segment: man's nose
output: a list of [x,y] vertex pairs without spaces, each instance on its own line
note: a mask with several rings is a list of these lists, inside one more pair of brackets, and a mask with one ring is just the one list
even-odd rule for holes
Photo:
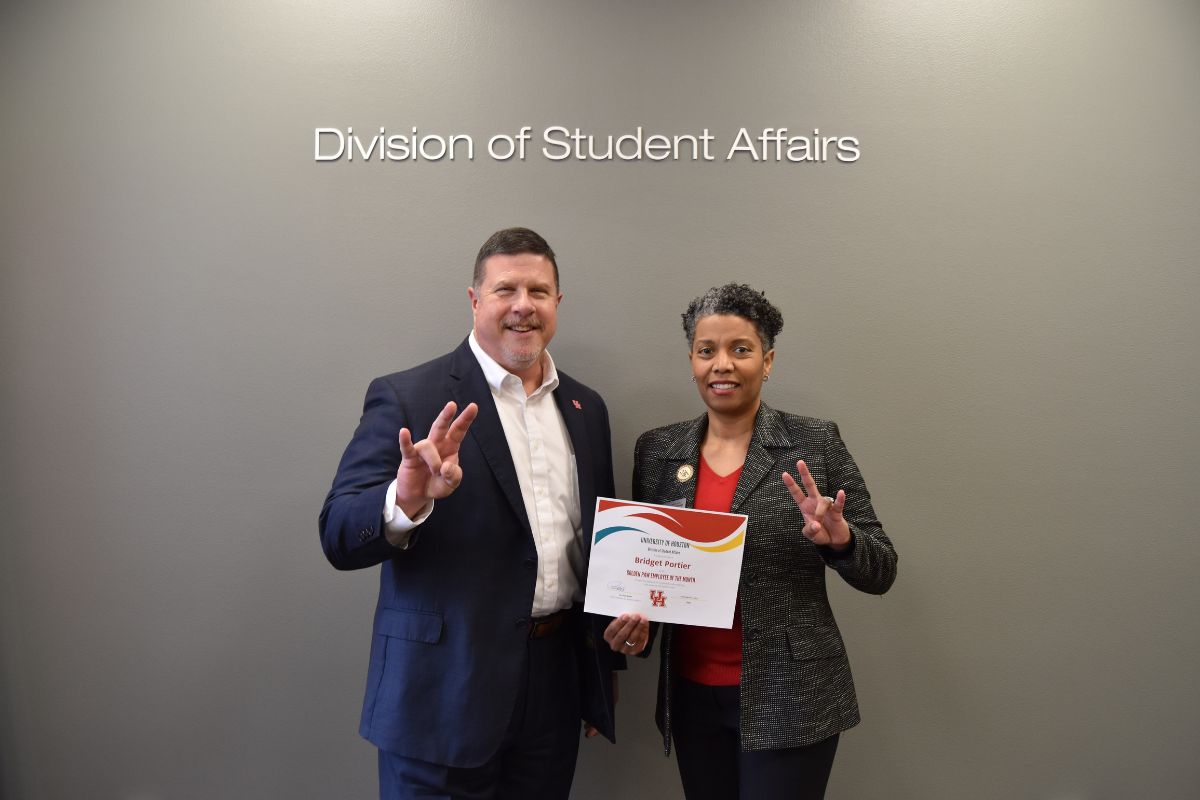
[[520,289],[513,293],[512,305],[514,312],[523,315],[531,314],[534,310],[534,306],[531,294],[526,290]]

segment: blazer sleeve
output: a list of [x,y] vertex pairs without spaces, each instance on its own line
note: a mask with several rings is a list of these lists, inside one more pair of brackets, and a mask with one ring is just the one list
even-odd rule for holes
[[636,502],[646,502],[645,497],[645,492],[642,485],[643,471],[642,460],[643,436],[638,437],[635,443],[632,477],[632,486],[631,499]]
[[844,514],[853,535],[853,546],[849,554],[841,555],[828,548],[821,548],[823,558],[848,584],[861,591],[873,594],[883,594],[891,587],[896,577],[898,557],[893,545],[876,515],[863,477],[841,438],[837,424],[830,422],[826,447],[826,463],[830,493],[842,488],[847,493]]
[[398,440],[399,429],[407,426],[399,395],[385,378],[376,378],[369,386],[359,424],[343,455],[331,488],[319,516],[319,532],[324,553],[333,566],[341,570],[359,569],[374,566],[402,552],[387,541],[384,531],[383,510],[387,489],[396,474],[401,458]]
[[[631,499],[637,502],[656,502],[653,498],[647,498],[649,491],[643,483],[646,477],[646,469],[642,462],[643,456],[643,445],[645,433],[636,439],[632,479],[632,492]],[[637,655],[641,658],[648,658],[651,654],[661,626],[659,622],[651,622],[649,628],[648,639],[643,651]]]

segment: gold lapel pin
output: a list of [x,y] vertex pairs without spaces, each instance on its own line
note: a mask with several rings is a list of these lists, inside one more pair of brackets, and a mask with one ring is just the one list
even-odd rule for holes
[[691,479],[694,473],[694,469],[690,464],[685,464],[678,468],[676,475],[678,482],[683,483]]

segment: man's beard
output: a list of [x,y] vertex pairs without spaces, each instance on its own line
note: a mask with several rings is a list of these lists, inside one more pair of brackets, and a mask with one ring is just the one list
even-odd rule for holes
[[536,364],[541,358],[544,348],[540,346],[516,349],[505,347],[503,349],[504,355],[509,364],[510,364],[518,370],[524,370]]

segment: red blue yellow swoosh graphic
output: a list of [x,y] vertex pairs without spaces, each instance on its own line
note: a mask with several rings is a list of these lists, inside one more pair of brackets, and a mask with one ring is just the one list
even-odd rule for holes
[[740,546],[745,538],[745,518],[738,515],[721,514],[692,509],[634,503],[600,498],[597,507],[597,523],[594,544],[599,544],[604,537],[623,532],[632,532],[653,536],[668,536],[685,541],[694,549],[706,552],[721,552]]

